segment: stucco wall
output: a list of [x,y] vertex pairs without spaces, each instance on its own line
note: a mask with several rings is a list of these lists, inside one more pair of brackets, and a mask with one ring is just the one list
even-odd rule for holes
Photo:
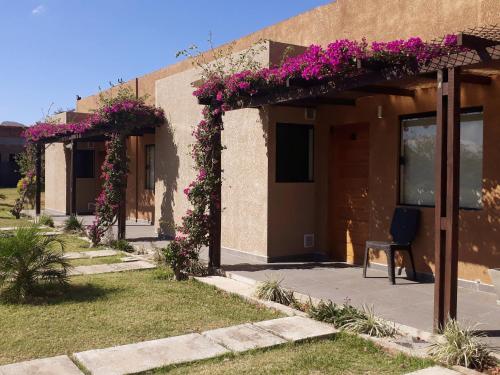
[[69,166],[68,154],[65,150],[63,143],[46,144],[45,151],[45,208],[48,209],[64,213],[67,211],[69,195],[67,190],[69,180],[67,164]]

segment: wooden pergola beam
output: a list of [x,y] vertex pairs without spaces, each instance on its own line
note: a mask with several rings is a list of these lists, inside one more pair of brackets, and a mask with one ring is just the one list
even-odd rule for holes
[[77,144],[76,140],[72,140],[70,143],[71,146],[70,151],[70,200],[69,215],[77,215],[76,198],[76,171],[77,149]]
[[410,97],[414,98],[415,94],[415,90],[406,89],[402,88],[386,86],[378,85],[372,85],[368,86],[365,86],[353,89],[353,91],[368,93],[399,96]]
[[356,106],[356,100],[349,98],[337,98],[319,97],[317,98],[313,98],[295,101],[282,103],[278,104],[278,106],[299,107],[315,107],[319,105],[347,106]]
[[483,62],[491,61],[492,59],[486,48],[497,45],[499,43],[496,41],[484,38],[478,36],[465,33],[459,33],[457,36],[457,45],[462,46],[469,49],[475,50],[478,54],[480,58]]

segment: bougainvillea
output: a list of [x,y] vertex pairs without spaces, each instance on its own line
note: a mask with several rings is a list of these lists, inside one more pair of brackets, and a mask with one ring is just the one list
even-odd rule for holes
[[197,261],[200,248],[209,244],[210,230],[210,202],[220,205],[217,189],[220,179],[216,169],[220,167],[214,157],[218,143],[213,141],[215,136],[222,130],[222,117],[227,110],[237,105],[239,98],[252,96],[266,90],[286,88],[292,80],[302,80],[310,83],[331,82],[335,84],[371,70],[376,70],[385,74],[387,78],[415,73],[427,65],[435,58],[455,52],[459,49],[456,35],[447,35],[441,44],[423,42],[417,37],[389,42],[374,42],[369,46],[365,40],[360,41],[338,40],[323,48],[317,45],[311,45],[303,54],[285,59],[281,65],[260,69],[249,69],[224,77],[219,74],[213,74],[193,93],[201,103],[206,104],[203,110],[203,120],[199,122],[193,133],[196,142],[191,149],[197,172],[197,177],[184,191],[193,208],[186,213],[175,238],[165,250],[166,259],[174,269],[176,276],[187,272],[192,261]]
[[27,129],[24,134],[28,144],[55,141],[57,137],[84,133],[92,129],[104,129],[108,140],[106,144],[106,156],[102,168],[102,190],[96,200],[96,216],[93,224],[88,227],[88,234],[95,246],[100,242],[104,234],[116,220],[119,204],[125,201],[125,192],[128,168],[125,147],[125,140],[129,131],[134,128],[158,126],[166,122],[163,109],[146,105],[142,99],[122,98],[118,100],[112,100],[81,122],[67,124],[39,123]]
[[88,235],[94,245],[99,244],[106,231],[114,224],[118,211],[121,202],[125,201],[125,193],[128,171],[127,164],[125,137],[117,133],[112,133],[110,138],[106,143],[106,156],[101,168],[102,172],[101,177],[103,181],[102,190],[96,200],[96,205],[95,218],[93,222],[88,228]]

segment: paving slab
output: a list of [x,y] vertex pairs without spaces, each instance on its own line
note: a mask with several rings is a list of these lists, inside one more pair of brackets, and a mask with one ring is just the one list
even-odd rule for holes
[[255,290],[255,286],[236,281],[225,277],[217,276],[209,276],[207,277],[196,277],[194,278],[207,284],[212,285],[227,292],[231,293],[238,294],[245,297],[253,297]]
[[63,355],[54,357],[35,360],[0,366],[0,375],[84,375],[73,362],[72,362],[68,356]]
[[285,339],[291,341],[298,341],[313,338],[325,337],[330,336],[338,332],[333,326],[307,318],[299,316],[291,316],[293,317],[288,317],[254,323],[254,325]]
[[409,373],[406,375],[455,375],[460,374],[459,372],[439,366],[434,366],[428,368]]
[[231,350],[237,352],[241,352],[259,348],[263,348],[283,344],[287,342],[286,340],[251,324],[243,324],[235,326],[207,331],[202,333],[205,336]]
[[120,253],[121,252],[114,250],[110,249],[106,249],[104,250],[87,251],[79,252],[68,252],[64,254],[64,258],[69,259],[77,259],[92,258],[107,257],[116,255]]
[[127,374],[145,371],[169,365],[205,359],[228,353],[227,349],[216,343],[206,337],[196,333],[179,336],[104,349],[92,350],[74,354],[74,357],[94,375],[116,375]]
[[107,273],[120,272],[136,270],[148,269],[157,268],[154,264],[144,261],[138,261],[134,262],[118,263],[107,264],[103,264],[83,266],[79,266],[72,268],[69,272],[69,276],[82,275],[87,275]]

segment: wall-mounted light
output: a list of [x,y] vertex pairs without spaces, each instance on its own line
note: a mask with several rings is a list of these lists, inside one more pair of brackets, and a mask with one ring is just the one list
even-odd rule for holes
[[382,119],[383,117],[383,107],[382,105],[378,105],[377,108],[377,117],[378,119]]

